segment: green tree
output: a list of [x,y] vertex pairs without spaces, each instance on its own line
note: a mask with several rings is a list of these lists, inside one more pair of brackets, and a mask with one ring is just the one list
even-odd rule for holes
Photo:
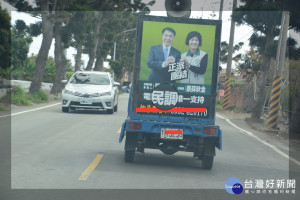
[[40,90],[41,84],[42,80],[43,82],[43,77],[48,56],[52,41],[53,35],[53,26],[54,22],[53,15],[52,15],[55,10],[57,2],[57,0],[49,1],[52,3],[50,9],[50,5],[48,0],[39,0],[39,7],[41,12],[42,24],[42,33],[43,37],[41,46],[39,51],[38,54],[35,65],[35,70],[34,70],[32,82],[30,86],[30,92],[34,92]]
[[[133,70],[134,60],[135,39],[136,31],[135,29],[136,25],[137,17],[138,13],[126,12],[121,12],[123,13],[118,13],[119,17],[117,18],[121,18],[120,25],[120,32],[115,35],[116,45],[117,43],[116,50],[116,60],[120,61],[122,66],[122,75],[127,71],[131,72]],[[144,13],[142,14],[146,14],[148,13]]]
[[[133,67],[134,53],[135,37],[136,16],[133,12],[129,11],[122,11],[118,12],[114,12],[114,18],[108,22],[104,23],[100,31],[99,36],[99,43],[97,51],[97,58],[94,70],[103,71],[103,65],[102,67],[103,62],[107,57],[107,55],[110,55],[112,59],[108,60],[111,66],[117,66],[113,62],[113,56],[120,63],[121,69],[118,69],[116,74],[121,74],[116,78],[120,79],[123,73],[127,71]],[[116,42],[116,49],[114,49],[114,42]],[[116,53],[116,55],[113,54]]]
[[8,13],[4,10],[3,11],[0,4],[0,25],[1,23],[0,32],[0,53],[1,57],[0,62],[0,67],[3,71],[4,70],[10,67],[11,63],[11,44],[10,25],[10,17]]
[[251,48],[249,48],[251,49],[244,54],[238,59],[238,64],[237,68],[240,74],[246,74],[248,78],[249,79],[253,77],[255,74],[257,77],[259,70],[260,72],[262,61],[262,57],[257,49]]
[[287,41],[288,48],[286,49],[288,49],[287,53],[289,57],[290,60],[299,60],[300,58],[300,47],[297,47],[297,43],[298,44],[296,40],[292,38],[288,38],[288,43]]
[[[272,50],[274,47],[274,38],[278,35],[279,31],[278,26],[280,25],[281,17],[280,6],[276,2],[272,2],[255,0],[241,0],[246,4],[238,8],[234,11],[232,16],[238,24],[247,24],[253,27],[255,33],[251,36],[257,39],[251,46],[255,45],[259,47],[262,54],[262,63],[260,73],[258,77],[256,96],[257,97],[254,102],[252,112],[251,119],[255,120],[260,119],[264,102],[265,95],[264,94],[265,85],[267,80],[267,75],[270,67],[270,63],[272,55]],[[259,36],[266,38],[263,40],[257,40],[262,38],[256,37]],[[257,35],[258,32],[261,35]]]
[[69,11],[73,13],[72,17],[69,22],[65,27],[66,37],[67,37],[65,40],[69,41],[69,45],[73,47],[77,50],[77,52],[75,56],[75,71],[76,71],[80,70],[81,66],[81,59],[83,52],[84,42],[88,39],[93,28],[93,23],[91,23],[92,19],[94,19],[96,15],[96,11]]
[[[228,52],[229,48],[229,44],[225,41],[224,41],[222,42],[221,43],[220,57],[220,61],[222,64],[226,64],[227,62]],[[244,43],[242,42],[237,43],[239,44],[234,45],[233,49],[233,53],[237,52],[238,51],[243,48]],[[234,61],[235,59],[240,57],[242,55],[240,54],[239,54],[234,57],[233,58]]]
[[21,20],[17,20],[14,26],[12,27],[11,32],[11,62],[12,66],[11,71],[12,78],[15,79],[24,80],[23,76],[25,75],[28,70],[27,68],[28,66],[28,60],[27,56],[29,51],[30,44],[32,43],[32,37],[25,31],[29,29],[28,28],[25,23],[25,22]]
[[300,114],[300,100],[299,102],[300,96],[300,60],[293,60],[295,61],[290,61],[289,66],[289,108],[292,112],[290,114],[289,119],[291,120],[290,125],[290,133],[295,134],[299,134],[300,122],[299,124]]
[[121,77],[123,72],[121,62],[120,62],[116,60],[111,60],[110,63],[111,69],[112,69],[114,73],[117,78],[117,79]]
[[[129,11],[134,12],[139,11],[142,13],[148,13],[150,10],[148,6],[153,5],[156,1],[151,1],[147,4],[142,2],[142,0],[128,1],[129,0],[110,1],[106,0],[102,1],[92,2],[91,5],[96,9],[104,11],[119,11],[117,12],[99,12],[97,17],[95,21],[95,25],[92,34],[89,38],[89,41],[86,43],[87,51],[89,55],[89,60],[87,65],[86,70],[91,70],[94,62],[96,58],[103,59],[103,52],[98,53],[97,50],[99,49],[103,49],[103,45],[110,40],[106,40],[101,29],[105,29],[104,25],[108,22],[116,25],[114,30],[115,34],[119,33],[117,23],[115,23],[117,19],[122,20],[118,17],[117,13],[121,11]],[[110,34],[106,34],[109,36],[110,38]]]
[[[86,48],[90,58],[87,69],[91,68],[97,55],[97,49],[102,49],[101,45],[98,46],[99,40],[99,33],[101,25],[112,18],[111,12],[106,13],[102,11],[120,11],[124,10],[135,11],[140,10],[145,11],[149,11],[148,5],[152,5],[155,1],[151,1],[150,3],[146,4],[139,0],[132,1],[126,0],[111,1],[107,0],[100,1],[96,0],[64,0],[60,1],[54,0],[42,0],[36,1],[38,8],[31,8],[27,1],[23,0],[7,0],[20,11],[24,11],[29,12],[34,10],[40,12],[32,14],[41,17],[42,21],[40,24],[32,25],[31,29],[33,34],[39,34],[40,27],[42,28],[41,32],[43,36],[43,40],[36,61],[36,66],[34,71],[32,83],[30,87],[30,92],[35,91],[40,89],[41,82],[42,82],[46,64],[53,36],[57,39],[57,45],[56,52],[62,52],[64,47],[62,46],[67,44],[65,40],[64,40],[62,23],[67,24],[69,23],[63,20],[59,21],[61,19],[61,13],[57,12],[67,10],[72,11],[76,10],[85,11],[101,11],[96,13],[97,16],[95,20],[91,19],[94,30],[88,32],[89,38],[91,38],[93,42]],[[59,85],[59,80],[64,72],[60,66],[63,66],[63,53],[56,53],[56,68],[62,71],[56,73],[58,74],[55,85]],[[57,87],[57,89],[53,89],[53,93],[56,93],[60,87]],[[68,32],[67,31],[66,38],[72,33]],[[103,44],[105,44],[105,39],[103,39]]]
[[[41,17],[42,22],[31,26],[32,32],[35,36],[42,32],[42,43],[36,60],[35,67],[33,74],[32,82],[30,86],[30,92],[34,92],[40,90],[41,84],[43,80],[44,73],[48,58],[49,52],[52,43],[53,35],[57,39],[55,51],[56,56],[57,76],[54,85],[52,93],[56,93],[60,88],[57,80],[60,79],[60,73],[63,72],[64,65],[63,61],[63,46],[61,40],[61,25],[64,21],[63,13],[59,12],[64,10],[64,6],[71,0],[63,0],[59,1],[55,0],[42,0],[36,1],[38,8],[31,8],[27,1],[21,0],[8,0],[20,11],[25,11],[32,15]],[[56,31],[54,35],[53,34],[54,26]],[[35,10],[40,12],[30,12]],[[41,26],[41,32],[39,29]]]
[[54,34],[55,44],[54,54],[55,56],[55,61],[56,73],[54,82],[50,92],[52,94],[57,94],[61,92],[64,86],[61,82],[64,79],[66,79],[66,66],[67,60],[64,53],[65,48],[68,47],[68,41],[63,40],[67,37],[64,37],[65,33],[63,29],[63,24],[68,24],[69,21],[72,16],[73,13],[64,11],[69,2],[68,0],[62,0],[57,2],[55,16],[54,29],[53,36]]
[[[20,10],[29,12],[30,15],[38,16],[42,18],[42,23],[38,22],[37,24],[31,25],[31,32],[33,36],[37,36],[41,33],[43,36],[42,43],[36,60],[35,67],[33,74],[32,82],[30,86],[30,92],[38,91],[40,89],[43,79],[48,58],[48,56],[53,37],[54,37],[56,41],[55,46],[55,53],[56,71],[56,76],[53,87],[51,93],[55,94],[61,90],[60,80],[64,77],[65,71],[65,61],[63,52],[64,48],[63,43],[61,39],[62,35],[61,31],[62,27],[62,24],[66,22],[68,18],[68,14],[62,12],[67,4],[71,0],[63,0],[59,1],[55,0],[42,0],[36,1],[38,7],[34,9],[30,7],[26,1],[20,0],[10,0],[11,3]],[[34,10],[38,11],[40,12],[30,12]]]

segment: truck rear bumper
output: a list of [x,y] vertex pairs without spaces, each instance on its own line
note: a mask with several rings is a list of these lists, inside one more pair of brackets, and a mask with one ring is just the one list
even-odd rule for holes
[[[197,136],[199,137],[215,139],[217,141],[216,147],[221,150],[222,148],[222,132],[219,127],[220,126],[212,125],[205,125],[188,123],[175,123],[154,121],[136,120],[132,120],[128,119],[123,123],[119,140],[120,144],[126,133],[126,132],[130,132],[134,133],[135,132],[141,134],[161,134],[161,130],[164,129],[175,129],[182,130],[183,132],[183,136]],[[214,131],[208,131],[206,130],[211,130],[209,129],[214,129]]]

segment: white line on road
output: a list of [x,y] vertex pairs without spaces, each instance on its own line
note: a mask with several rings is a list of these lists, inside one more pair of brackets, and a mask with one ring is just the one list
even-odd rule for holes
[[281,151],[276,147],[261,139],[253,134],[253,133],[243,129],[239,127],[233,123],[228,119],[218,114],[217,113],[217,117],[221,117],[219,118],[226,120],[229,124],[238,129],[244,133],[245,133],[251,137],[255,139],[265,145],[269,147],[279,154],[288,159],[289,159],[296,164],[300,166],[300,162],[293,158]]
[[0,118],[2,118],[12,116],[18,115],[26,113],[35,111],[43,109],[54,106],[61,104],[62,103],[55,103],[57,104],[52,104],[47,106],[41,107],[34,109],[24,111],[10,114],[11,115],[6,115],[0,116]]

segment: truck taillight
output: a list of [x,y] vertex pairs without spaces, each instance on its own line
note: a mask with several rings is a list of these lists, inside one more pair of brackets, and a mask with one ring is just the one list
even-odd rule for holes
[[213,128],[204,128],[203,130],[203,134],[208,135],[215,135],[216,130]]
[[141,123],[129,123],[129,128],[135,130],[141,130]]

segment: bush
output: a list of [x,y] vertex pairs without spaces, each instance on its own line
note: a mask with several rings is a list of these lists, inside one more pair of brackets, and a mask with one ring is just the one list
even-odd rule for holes
[[244,85],[244,83],[240,82],[231,82],[230,84],[230,88],[243,87]]
[[75,72],[69,71],[67,72],[66,73],[67,79],[69,80]]
[[33,103],[41,103],[48,102],[48,96],[45,92],[41,90],[36,92],[30,93],[25,93],[25,91],[19,86],[18,86],[14,88],[11,96],[11,100],[12,104],[21,105],[30,105]]
[[216,105],[216,110],[223,110],[223,106],[219,104]]
[[11,67],[4,69],[1,67],[0,68],[0,75],[1,79],[11,79],[11,68],[13,67]]
[[4,109],[4,108],[0,106],[0,111],[6,111],[6,109]]
[[43,78],[44,82],[51,83],[53,83],[55,79],[56,73],[56,68],[54,59],[55,58],[49,57],[47,61],[47,63],[45,67],[45,70]]
[[223,110],[223,103],[221,101],[217,100],[216,106],[216,110]]
[[241,113],[242,111],[242,109],[238,107],[235,107],[231,110],[235,113]]
[[13,89],[13,91],[11,95],[11,100],[12,104],[21,105],[31,105],[31,103],[30,103],[26,94],[23,89],[19,86],[17,86],[17,87]]
[[217,105],[223,105],[223,103],[221,101],[217,100]]
[[30,94],[31,98],[29,99],[34,103],[39,103],[48,102],[48,96],[45,92],[40,90],[40,91],[35,92],[31,93]]

